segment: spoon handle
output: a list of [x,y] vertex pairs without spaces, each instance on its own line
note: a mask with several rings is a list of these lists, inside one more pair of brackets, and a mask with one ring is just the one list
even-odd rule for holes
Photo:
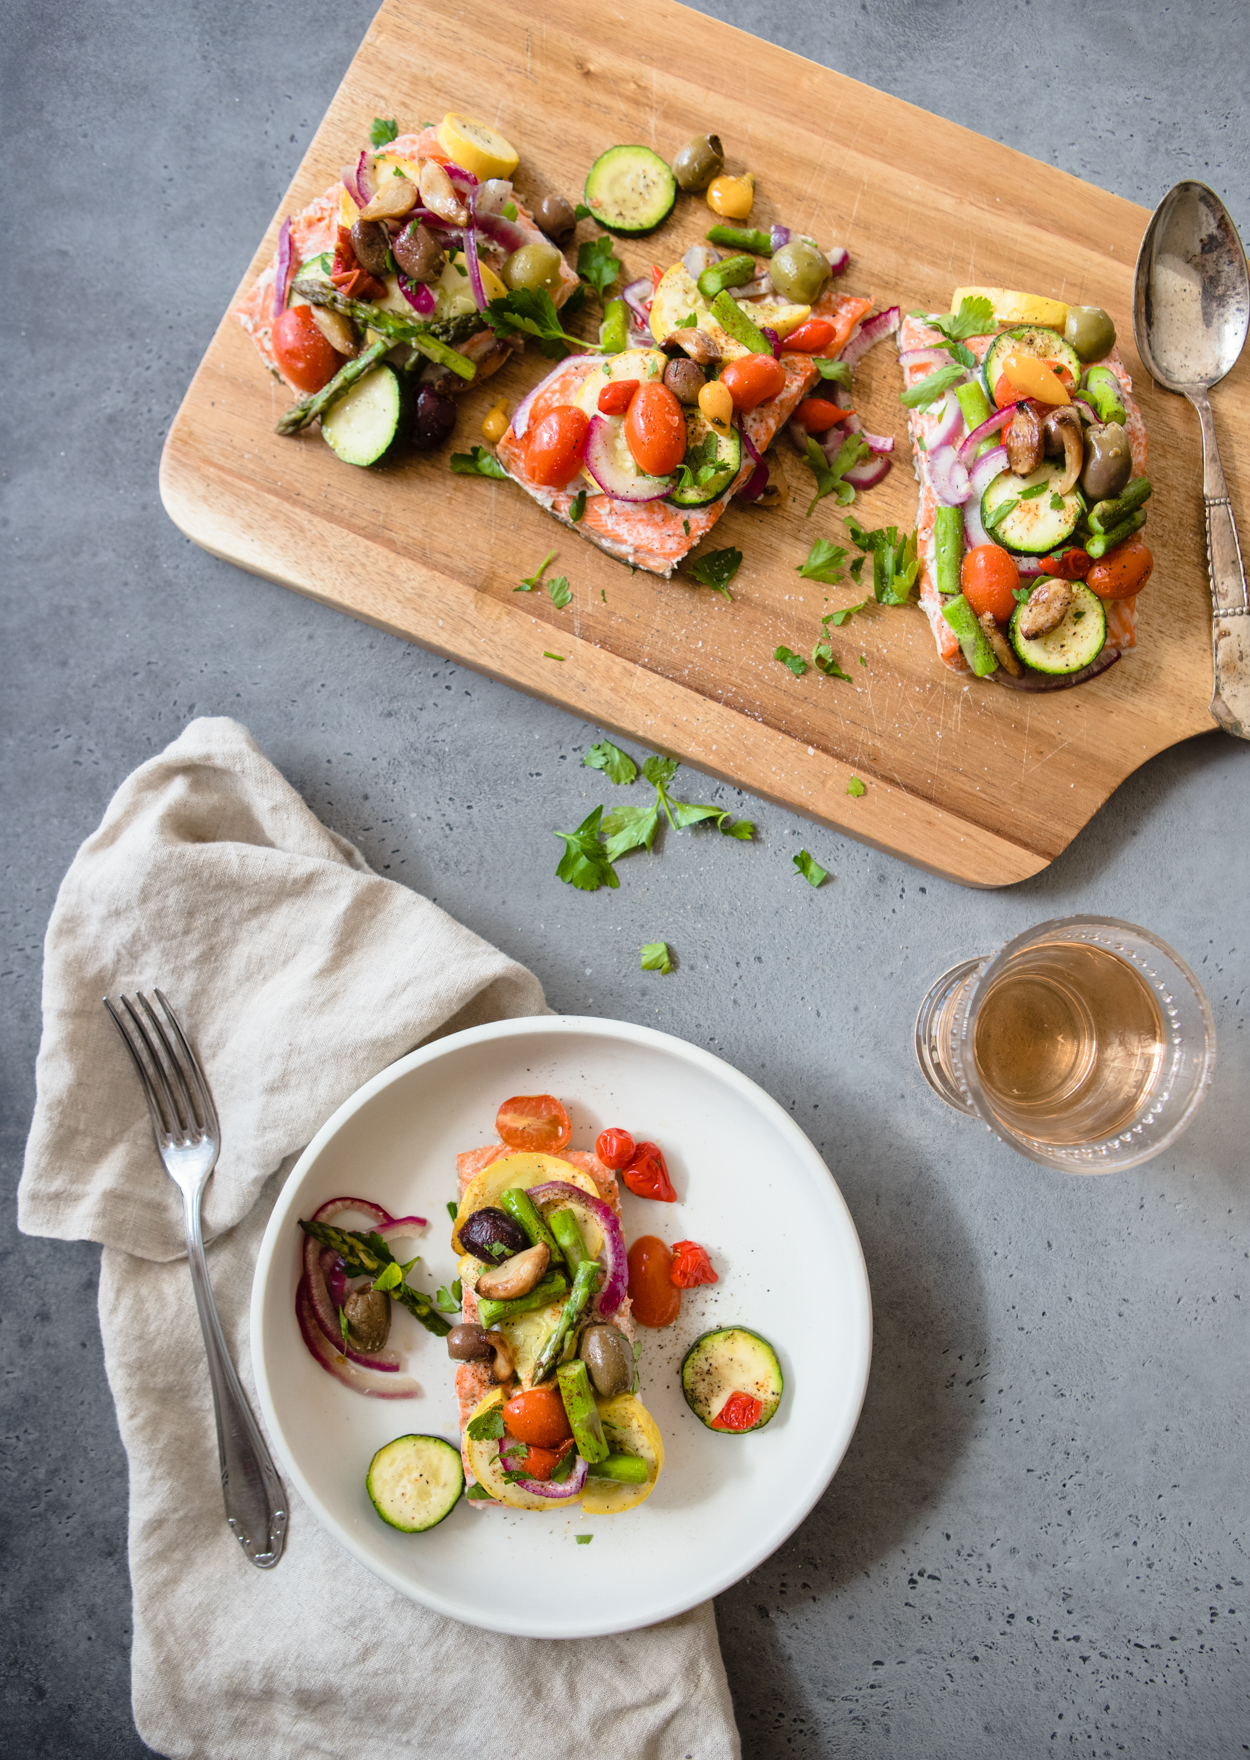
[[1237,531],[1217,443],[1211,407],[1205,393],[1190,397],[1200,419],[1203,446],[1205,519],[1213,613],[1214,691],[1210,707],[1214,719],[1229,733],[1250,740],[1250,605]]

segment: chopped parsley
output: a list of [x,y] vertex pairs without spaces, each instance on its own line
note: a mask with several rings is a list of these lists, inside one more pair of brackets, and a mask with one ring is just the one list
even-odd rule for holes
[[577,274],[593,287],[602,302],[607,290],[622,272],[623,265],[613,252],[613,239],[605,234],[596,239],[583,242],[578,249]]
[[572,1470],[577,1458],[576,1449],[568,1448],[553,1467],[549,1475],[549,1481],[559,1483],[567,1479]]
[[994,327],[993,306],[986,296],[964,297],[958,313],[949,317],[927,314],[922,311],[912,312],[912,316],[920,317],[941,333],[943,340],[933,346],[946,349],[958,363],[968,370],[977,366],[976,356],[964,346],[964,338],[985,334]]
[[562,609],[571,602],[573,596],[566,577],[562,575],[546,581],[546,589],[555,608]]
[[453,453],[450,458],[450,469],[454,474],[475,474],[485,477],[500,479],[506,479],[507,474],[496,458],[481,445],[474,445],[469,454],[461,453]]
[[681,319],[676,321],[674,328],[693,328],[697,327],[698,315],[696,312],[691,312]]
[[491,1500],[492,1494],[481,1484],[476,1483],[466,1488],[465,1495],[468,1500],[478,1501],[483,1500]]
[[824,538],[818,538],[812,545],[806,560],[796,567],[801,576],[830,584],[839,584],[844,578],[842,566],[845,561],[847,553],[845,549]]
[[588,1533],[584,1534],[578,1534],[574,1536],[576,1544],[581,1545],[588,1545],[593,1540],[593,1534]]
[[683,518],[683,530],[685,535],[689,537],[690,531],[690,523],[688,518]]
[[814,363],[822,379],[832,381],[847,390],[851,389],[851,371],[846,362],[839,360],[832,360],[821,357],[813,357]]
[[686,489],[693,487],[704,487],[720,476],[728,477],[729,467],[720,459],[718,436],[710,431],[700,445],[690,448],[678,469],[675,487]]
[[852,777],[849,782],[846,791],[848,795],[857,798],[864,796],[866,792],[866,786],[858,777]]
[[485,321],[501,338],[519,333],[535,337],[544,356],[557,359],[574,352],[598,351],[600,345],[568,335],[561,327],[558,315],[550,294],[544,289],[517,288],[489,302],[482,315]]
[[459,1213],[459,1206],[456,1201],[448,1201],[446,1207],[451,1220],[455,1223]]
[[637,767],[630,756],[610,741],[602,739],[589,749],[582,760],[584,766],[604,772],[615,785],[630,785],[638,775]]
[[[874,596],[878,603],[899,607],[907,603],[919,571],[917,536],[915,531],[900,537],[897,527],[889,527],[867,532],[850,519],[847,528],[852,540],[861,551],[872,556]],[[854,564],[850,571],[858,578]]]
[[1031,594],[1034,586],[1037,582],[1031,582],[1027,585],[1022,585],[1012,590],[1013,595],[1018,603],[1026,603]]
[[466,1428],[466,1436],[473,1441],[500,1440],[504,1434],[504,1423],[501,1405],[497,1403],[471,1419]]
[[1064,507],[1064,498],[1057,492],[1052,492],[1049,506],[1052,511],[1063,511]]
[[844,481],[844,473],[871,456],[867,443],[858,435],[849,435],[843,441],[832,463],[816,440],[809,436],[807,443],[806,460],[816,479],[818,489],[807,510],[808,518],[823,498],[833,492],[840,506],[849,505],[855,498],[854,486]]
[[396,119],[375,118],[370,129],[370,141],[375,148],[379,148],[396,139],[399,132]]
[[869,601],[865,600],[854,605],[842,608],[826,614],[821,618],[822,626],[827,632],[828,626],[841,627],[849,620],[851,616],[865,608]]
[[940,396],[964,378],[966,369],[961,365],[954,363],[948,366],[942,367],[900,393],[900,400],[908,409],[927,408]]
[[824,880],[828,878],[828,871],[822,866],[804,849],[793,857],[793,862],[800,875],[814,888],[819,887]]
[[543,585],[545,572],[555,557],[556,552],[552,551],[545,558],[533,575],[529,577],[523,577],[519,585],[514,588],[513,592],[531,592]]
[[580,221],[591,217],[591,210],[585,203],[578,203],[575,207],[574,211],[576,220]]
[[563,663],[565,661],[565,657],[551,651],[543,650],[543,657]]
[[460,1279],[455,1279],[449,1288],[445,1286],[438,1286],[435,1297],[435,1304],[439,1311],[445,1313],[453,1313],[459,1311],[462,1304],[463,1294],[462,1283]]
[[708,586],[732,600],[727,583],[735,576],[742,562],[742,552],[734,546],[728,548],[707,553],[691,566],[690,575],[699,584]]
[[516,206],[513,202],[507,201],[503,209],[503,217],[511,221],[515,221],[517,217],[518,211]]
[[612,862],[599,837],[603,808],[601,804],[595,808],[572,834],[554,833],[565,841],[566,849],[556,869],[556,877],[580,890],[593,891],[605,884],[614,889],[620,884]]
[[569,518],[572,523],[578,523],[584,515],[587,496],[587,492],[584,487],[576,495],[569,511]]
[[841,668],[833,653],[832,645],[826,638],[815,643],[812,654],[812,662],[823,675],[851,682],[850,677]]
[[657,971],[665,975],[675,970],[666,942],[661,941],[643,945],[641,949],[641,971]]
[[774,651],[773,658],[787,667],[796,678],[801,678],[808,669],[807,664],[802,657],[784,645],[780,645]]

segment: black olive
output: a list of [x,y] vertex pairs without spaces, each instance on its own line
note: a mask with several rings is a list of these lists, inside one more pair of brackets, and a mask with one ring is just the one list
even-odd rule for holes
[[559,242],[571,234],[577,223],[574,208],[562,195],[544,195],[534,206],[534,219],[541,230],[554,241]]
[[374,276],[384,276],[387,271],[387,257],[390,241],[387,228],[379,222],[358,219],[351,228],[351,244],[357,260],[361,267]]
[[669,361],[664,373],[663,382],[683,404],[696,404],[700,393],[707,381],[704,372],[692,360],[684,357]]
[[[458,1231],[463,1248],[488,1265],[499,1262],[527,1249],[531,1243],[519,1225],[502,1210],[492,1207],[485,1207],[472,1213]],[[503,1252],[494,1251],[494,1247],[503,1247]]]
[[430,451],[437,449],[448,439],[454,429],[456,421],[456,405],[451,397],[431,386],[422,386],[417,395],[413,419],[412,440],[417,450]]

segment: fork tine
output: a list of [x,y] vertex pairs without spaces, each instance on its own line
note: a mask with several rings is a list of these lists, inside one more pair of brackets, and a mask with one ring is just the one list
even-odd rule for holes
[[190,1091],[185,1072],[147,996],[137,991],[135,999],[146,1020],[145,1039],[160,1065],[179,1117],[182,1134],[186,1137],[202,1134],[203,1128],[194,1103],[194,1096]]
[[142,1002],[141,993],[137,993],[133,1000],[123,994],[121,1001],[147,1059],[148,1074],[160,1101],[162,1110],[169,1121],[168,1132],[172,1139],[185,1137],[186,1126],[176,1093],[170,1082],[168,1072],[135,1005]]
[[[174,1135],[166,1112],[163,1095],[159,1092],[146,1064],[137,1047],[132,1032],[107,994],[102,1000],[129,1053],[139,1075],[158,1145],[164,1143]],[[119,999],[126,1015],[134,1017],[126,996],[122,995]]]
[[156,988],[154,992],[176,1041],[175,1049],[180,1048],[182,1055],[179,1064],[180,1072],[193,1090],[199,1115],[214,1136],[220,1135],[217,1117],[211,1093],[197,1057],[186,1036],[178,1017],[163,992]]

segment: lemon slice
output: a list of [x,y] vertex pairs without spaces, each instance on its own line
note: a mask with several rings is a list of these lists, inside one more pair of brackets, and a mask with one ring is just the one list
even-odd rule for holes
[[486,124],[462,114],[448,113],[437,128],[436,135],[439,144],[454,163],[471,172],[482,181],[494,178],[510,178],[518,165],[519,155],[507,140]]
[[1066,304],[1049,298],[1001,288],[981,286],[969,286],[956,289],[952,295],[950,307],[952,313],[957,313],[964,299],[981,297],[990,300],[995,320],[1000,323],[1031,324],[1062,330],[1066,322],[1068,308]]

